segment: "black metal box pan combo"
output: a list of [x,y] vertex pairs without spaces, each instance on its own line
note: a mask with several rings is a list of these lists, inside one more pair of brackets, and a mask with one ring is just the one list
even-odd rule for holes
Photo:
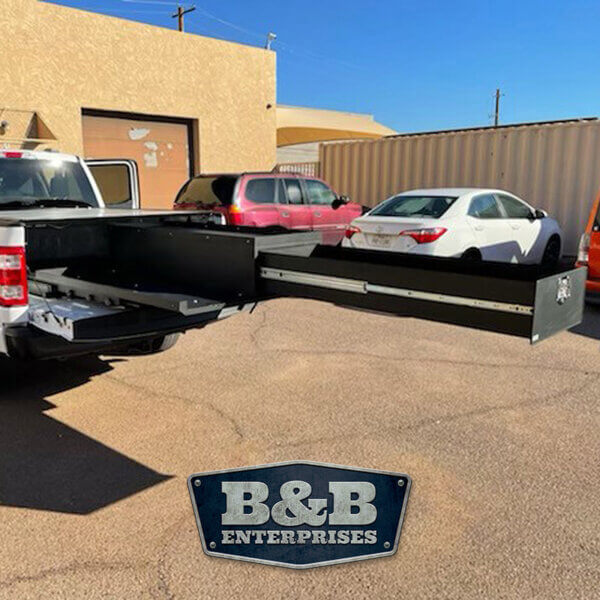
[[262,252],[260,256],[260,273],[265,282],[265,292],[274,296],[291,296],[318,299],[354,308],[426,319],[525,337],[534,343],[582,322],[586,269],[562,267],[550,270],[535,266],[484,262],[474,263],[451,259],[373,251],[363,251],[338,247],[316,246],[302,255],[296,248]]
[[[257,302],[280,296],[311,298],[345,306],[397,315],[416,317],[526,337],[534,343],[582,321],[585,269],[559,268],[547,273],[536,267],[487,263],[473,264],[455,260],[321,246],[316,232],[268,232],[258,229],[208,225],[196,222],[194,212],[188,215],[157,213],[145,216],[86,219],[50,219],[26,221],[26,254],[31,290],[44,298],[38,322],[33,311],[32,326],[74,341],[90,341],[114,328],[115,334],[134,335],[152,323],[152,333],[187,330],[215,320]],[[89,300],[76,314],[70,304],[59,305],[64,295]],[[47,321],[47,302],[55,302],[52,328]]]

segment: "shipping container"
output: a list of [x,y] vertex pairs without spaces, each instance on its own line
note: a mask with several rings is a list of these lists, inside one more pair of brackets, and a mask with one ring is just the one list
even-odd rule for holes
[[367,206],[374,206],[392,195],[405,190],[427,187],[487,187],[505,189],[521,197],[535,207],[543,209],[559,221],[565,235],[563,247],[566,255],[574,255],[592,203],[600,188],[600,121],[596,118],[399,135],[381,139],[323,144],[320,150],[321,175],[338,193],[348,195],[354,201]]

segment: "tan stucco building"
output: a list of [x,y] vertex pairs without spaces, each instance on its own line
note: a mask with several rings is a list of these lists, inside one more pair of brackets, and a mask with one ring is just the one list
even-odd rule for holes
[[0,122],[7,122],[0,130],[0,147],[52,147],[89,157],[134,157],[139,164],[142,199],[146,206],[170,205],[175,192],[189,173],[263,169],[272,169],[276,160],[276,62],[274,52],[262,49],[157,27],[34,0],[12,0],[2,3],[3,38],[2,45],[3,64],[0,73]]
[[289,106],[276,106],[276,55],[270,50],[209,38],[35,0],[3,0],[2,5],[2,63],[0,74],[0,148],[56,149],[90,158],[133,158],[138,165],[142,207],[170,207],[178,189],[189,176],[199,173],[271,170],[277,163],[276,146],[353,138],[375,138],[394,133],[369,115]]

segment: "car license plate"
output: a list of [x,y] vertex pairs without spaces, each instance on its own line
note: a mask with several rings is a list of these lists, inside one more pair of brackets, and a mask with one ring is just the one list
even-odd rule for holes
[[371,234],[369,239],[370,243],[374,246],[380,247],[384,247],[386,248],[391,246],[391,242],[392,236],[375,234]]

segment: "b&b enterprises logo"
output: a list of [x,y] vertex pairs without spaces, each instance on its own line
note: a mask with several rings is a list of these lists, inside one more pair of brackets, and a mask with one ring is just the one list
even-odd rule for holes
[[189,477],[188,485],[204,551],[209,555],[296,568],[306,568],[390,555],[396,552],[410,488],[411,480],[404,474],[309,462],[290,462],[195,474]]

